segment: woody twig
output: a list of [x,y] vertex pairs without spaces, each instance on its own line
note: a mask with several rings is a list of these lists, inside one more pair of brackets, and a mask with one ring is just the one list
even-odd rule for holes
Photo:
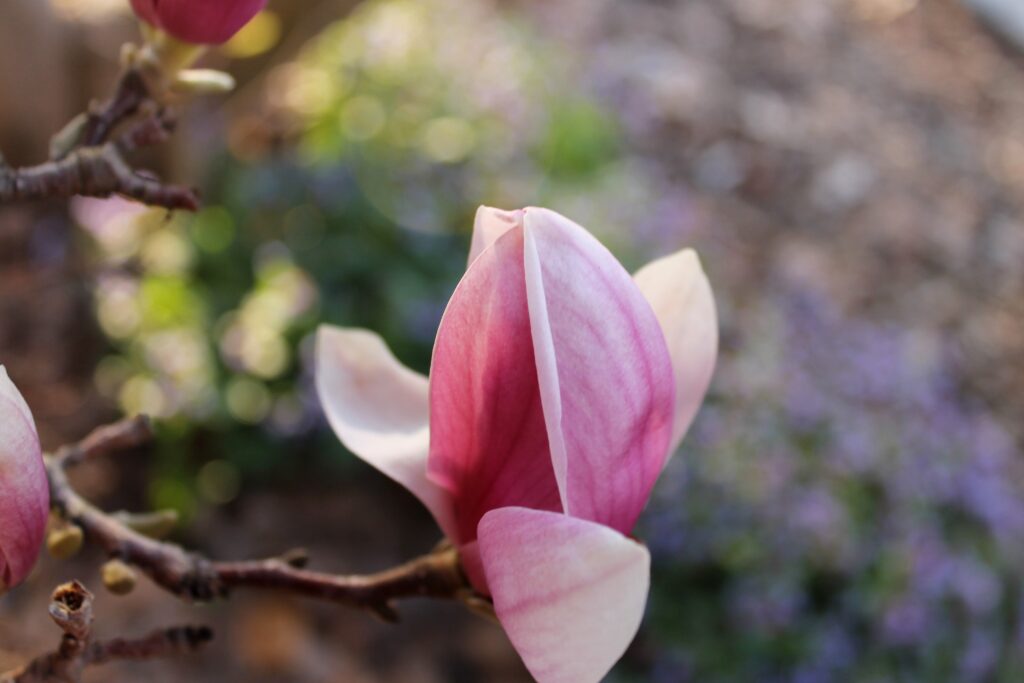
[[19,669],[6,673],[0,673],[0,683],[80,683],[85,668],[118,660],[144,660],[173,657],[194,652],[210,641],[213,635],[209,628],[187,626],[159,630],[138,639],[118,639],[94,642],[92,636],[93,614],[93,595],[80,583],[72,582],[56,588],[49,609],[50,616],[62,632],[60,644],[53,652],[40,656]]
[[129,163],[128,156],[135,150],[164,142],[173,130],[176,121],[170,111],[153,98],[146,80],[139,70],[129,67],[124,72],[112,97],[106,102],[90,106],[89,110],[75,118],[51,140],[49,161],[20,169],[7,165],[0,154],[0,205],[20,201],[70,197],[76,195],[103,197],[119,194],[152,206],[195,211],[200,204],[194,189],[163,183],[150,173],[138,170]]
[[443,546],[431,553],[390,569],[369,575],[341,575],[312,571],[305,568],[308,558],[304,552],[294,551],[276,558],[233,562],[215,561],[175,544],[154,539],[138,531],[125,515],[108,515],[81,497],[68,482],[67,470],[90,457],[140,445],[152,438],[148,420],[138,416],[99,429],[78,444],[63,448],[46,458],[53,510],[67,523],[81,529],[85,539],[101,548],[111,560],[138,569],[159,586],[179,598],[192,602],[225,598],[240,588],[281,591],[368,611],[387,621],[395,621],[399,617],[393,602],[403,598],[424,597],[462,601],[476,611],[488,611],[489,603],[472,590],[461,568],[456,550]]

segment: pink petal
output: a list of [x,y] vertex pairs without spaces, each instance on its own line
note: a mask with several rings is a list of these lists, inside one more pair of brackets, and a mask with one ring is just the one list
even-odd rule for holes
[[455,533],[449,494],[427,478],[427,458],[429,447],[428,404],[428,383],[426,378],[401,365],[378,335],[365,330],[340,328],[324,325],[318,330],[316,381],[320,399],[331,426],[346,447],[362,459],[407,488],[423,502],[447,536]]
[[266,6],[267,0],[132,0],[133,9],[141,19],[164,30],[181,41],[196,44],[220,44],[226,42]]
[[672,363],[676,386],[676,403],[670,451],[675,451],[697,413],[710,384],[716,361],[718,346],[718,328],[715,304],[711,288],[695,251],[686,249],[648,264],[635,274],[634,280],[651,305],[664,333]]
[[443,316],[434,349],[430,383],[431,436],[429,470],[431,477],[453,493],[459,532],[456,542],[467,543],[475,539],[478,520],[490,509],[512,505],[554,510],[561,508],[549,454],[544,418],[539,396],[523,268],[523,230],[509,230],[474,260],[457,288]]
[[4,367],[0,365],[0,593],[20,583],[27,575],[35,563],[42,544],[49,511],[49,488],[38,437],[31,411],[18,390],[10,380]]
[[471,264],[481,253],[509,230],[515,227],[522,227],[523,210],[507,211],[481,206],[476,214],[473,233],[467,265]]
[[539,683],[598,683],[623,654],[637,632],[643,616],[649,584],[650,555],[645,548],[607,527],[557,513],[515,508],[492,510],[481,520],[479,532],[480,551],[498,617],[524,663]]
[[663,335],[651,308],[628,274],[606,248],[581,227],[558,214],[544,209],[528,208],[525,217],[525,253],[527,290],[541,394],[554,468],[565,511],[573,516],[605,524],[625,534],[631,531],[667,458],[675,398],[671,364]]

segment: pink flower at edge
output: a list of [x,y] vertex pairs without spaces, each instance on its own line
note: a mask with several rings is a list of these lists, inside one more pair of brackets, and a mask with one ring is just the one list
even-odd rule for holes
[[35,564],[43,541],[49,510],[49,486],[42,458],[40,443],[31,412],[20,393],[9,378],[4,367],[0,364],[0,594],[22,582]]
[[132,9],[140,19],[181,41],[194,44],[222,44],[233,36],[265,7],[267,0],[131,0]]
[[649,582],[649,553],[629,536],[663,467],[692,422],[710,382],[717,353],[717,321],[711,289],[694,252],[686,250],[651,263],[631,278],[609,251],[581,227],[552,211],[536,208],[507,212],[483,207],[477,215],[468,268],[447,307],[437,335],[429,380],[399,364],[378,336],[365,330],[322,327],[318,335],[317,386],[329,422],[348,448],[417,495],[460,551],[466,570],[477,589],[493,598],[498,618],[532,674],[541,683],[597,683],[623,654],[642,622]]

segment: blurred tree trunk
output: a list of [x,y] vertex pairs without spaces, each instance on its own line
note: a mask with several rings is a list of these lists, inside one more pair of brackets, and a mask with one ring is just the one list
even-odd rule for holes
[[49,3],[44,0],[3,0],[0,16],[0,98],[0,147],[10,163],[23,164],[37,160],[46,153],[49,136],[72,115],[74,94],[68,69],[70,29],[55,18]]
[[[88,285],[70,252],[70,236],[65,204],[44,202],[0,207],[0,360],[31,403],[45,446],[82,434],[99,416],[91,387],[91,371],[102,345],[91,317]],[[0,149],[11,165],[37,164],[47,156],[50,136],[82,108],[93,60],[86,58],[79,31],[58,19],[47,0],[1,0],[0,5],[0,129]]]

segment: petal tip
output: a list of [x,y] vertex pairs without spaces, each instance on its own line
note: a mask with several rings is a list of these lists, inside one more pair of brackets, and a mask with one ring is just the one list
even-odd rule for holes
[[473,233],[467,262],[467,266],[473,263],[478,256],[506,233],[522,225],[524,210],[504,210],[482,205],[477,210],[474,221]]
[[648,263],[635,274],[634,279],[654,311],[667,343],[676,384],[676,408],[670,452],[674,452],[688,429],[698,410],[710,385],[718,355],[718,318],[714,294],[698,253],[690,247]]

